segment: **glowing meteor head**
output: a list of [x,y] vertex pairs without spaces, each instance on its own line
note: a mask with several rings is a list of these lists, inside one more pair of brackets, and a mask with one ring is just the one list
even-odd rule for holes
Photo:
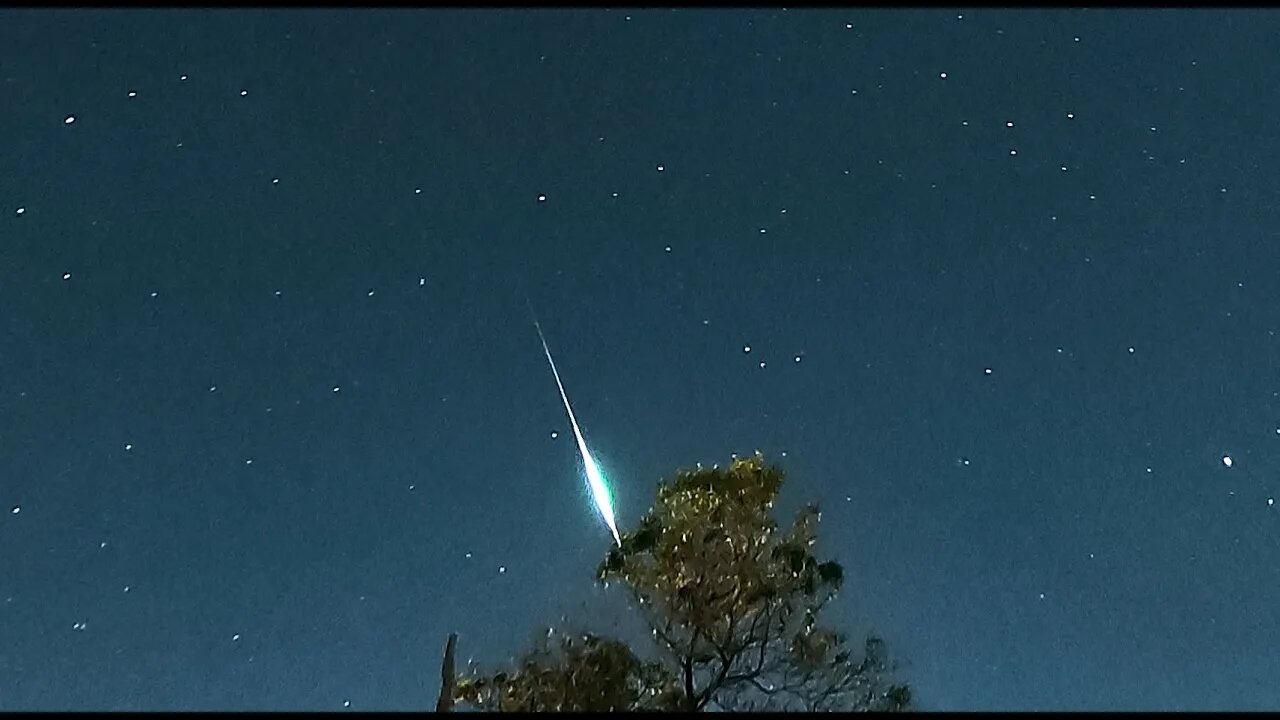
[[617,528],[610,489],[594,458],[589,453],[583,452],[584,467],[589,487],[595,504],[601,516],[606,523],[619,546],[621,545],[619,532]]

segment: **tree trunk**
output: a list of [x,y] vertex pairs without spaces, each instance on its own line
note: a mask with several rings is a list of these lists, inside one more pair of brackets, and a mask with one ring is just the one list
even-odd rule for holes
[[457,633],[450,633],[445,648],[441,672],[441,688],[436,707],[436,712],[448,712],[452,710],[454,703],[455,681],[455,648],[457,637]]

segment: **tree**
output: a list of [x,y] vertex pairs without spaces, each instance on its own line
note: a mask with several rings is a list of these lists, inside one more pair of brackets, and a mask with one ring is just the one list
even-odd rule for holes
[[734,460],[726,470],[718,467],[683,470],[659,484],[656,504],[605,558],[596,573],[599,583],[624,585],[645,618],[658,651],[656,660],[645,662],[625,643],[591,634],[544,641],[526,654],[513,671],[460,678],[455,688],[456,699],[489,710],[907,710],[912,705],[909,687],[891,682],[891,669],[882,640],[869,637],[856,658],[844,635],[819,625],[817,618],[842,584],[844,570],[834,561],[820,562],[813,554],[820,512],[816,504],[804,507],[784,532],[773,518],[773,506],[784,480],[784,472],[759,456]]
[[680,709],[680,698],[672,675],[659,663],[644,663],[622,642],[590,634],[579,636],[561,636],[554,641],[550,635],[527,652],[514,670],[487,676],[473,676],[457,681],[455,693],[457,699],[488,710],[505,711],[582,711],[601,712]]

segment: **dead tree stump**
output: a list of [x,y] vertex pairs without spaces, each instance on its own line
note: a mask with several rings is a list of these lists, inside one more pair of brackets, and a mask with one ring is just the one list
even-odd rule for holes
[[457,637],[457,633],[451,633],[448,637],[445,648],[441,671],[441,688],[436,707],[436,712],[449,712],[453,709],[456,676],[455,671],[455,649]]

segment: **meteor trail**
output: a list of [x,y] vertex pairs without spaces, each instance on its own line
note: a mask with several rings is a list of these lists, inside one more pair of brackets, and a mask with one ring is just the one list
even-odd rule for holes
[[530,304],[530,312],[555,380],[572,427],[578,448],[581,454],[588,483],[597,509],[609,528],[617,544],[621,547],[620,536],[616,526],[610,490],[601,471],[588,449],[573,412],[544,335]]

